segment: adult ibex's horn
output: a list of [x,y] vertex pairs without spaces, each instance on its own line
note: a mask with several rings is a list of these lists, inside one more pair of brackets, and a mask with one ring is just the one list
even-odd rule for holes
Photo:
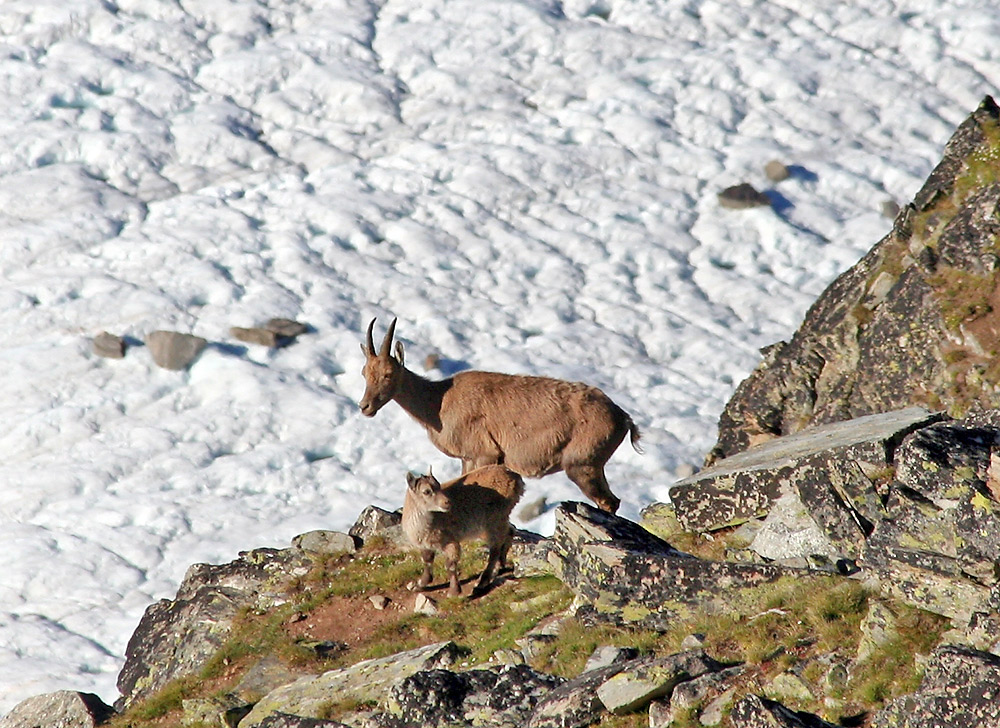
[[390,324],[380,350],[379,356],[384,358],[389,356],[393,337],[397,320],[395,317]]
[[369,356],[374,356],[373,330],[376,320],[374,317],[368,327],[365,349],[365,353]]

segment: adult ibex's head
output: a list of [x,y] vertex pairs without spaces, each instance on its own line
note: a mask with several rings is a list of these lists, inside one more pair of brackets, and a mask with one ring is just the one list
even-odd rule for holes
[[372,417],[395,396],[400,382],[403,369],[404,355],[402,343],[396,341],[395,356],[390,353],[396,322],[395,317],[390,324],[379,351],[376,353],[373,340],[373,329],[376,319],[372,319],[368,327],[366,341],[360,345],[367,358],[362,373],[366,383],[365,393],[359,403],[360,410],[365,416]]

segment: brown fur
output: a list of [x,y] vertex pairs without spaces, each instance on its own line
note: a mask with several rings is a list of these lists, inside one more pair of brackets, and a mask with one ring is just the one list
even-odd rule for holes
[[364,415],[373,416],[392,399],[424,426],[432,443],[444,453],[462,460],[464,472],[488,464],[501,464],[526,477],[539,477],[563,470],[600,508],[615,513],[620,503],[607,484],[603,467],[627,435],[638,453],[640,433],[631,418],[602,391],[585,384],[548,378],[468,370],[441,381],[429,381],[405,368],[402,343],[396,342],[395,355],[390,353],[396,320],[390,326],[379,352],[375,352],[372,338],[373,318],[363,349],[367,357],[363,373],[367,388],[359,405]]
[[423,574],[417,584],[422,589],[431,584],[434,555],[439,549],[445,553],[449,575],[449,595],[460,595],[458,568],[462,541],[479,538],[485,539],[489,548],[489,559],[473,591],[473,596],[485,592],[493,580],[498,567],[504,569],[513,534],[509,520],[510,512],[524,493],[524,483],[519,475],[502,466],[490,465],[469,472],[442,485],[431,473],[422,477],[407,473],[407,490],[403,506],[402,527],[408,539],[420,549],[424,566]]

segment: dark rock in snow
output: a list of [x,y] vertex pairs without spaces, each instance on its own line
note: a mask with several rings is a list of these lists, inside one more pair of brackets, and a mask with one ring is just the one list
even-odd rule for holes
[[771,201],[766,195],[758,191],[750,183],[743,183],[726,188],[718,194],[718,201],[722,207],[730,209],[747,209],[751,208],[769,206]]

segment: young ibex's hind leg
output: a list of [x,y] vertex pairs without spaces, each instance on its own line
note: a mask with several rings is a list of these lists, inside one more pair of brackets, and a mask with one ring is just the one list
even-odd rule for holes
[[444,550],[449,578],[449,585],[448,596],[460,596],[461,590],[459,579],[459,564],[461,553],[461,545],[456,541],[445,546]]
[[498,567],[498,574],[502,574],[512,569],[508,565],[508,557],[509,551],[513,544],[514,530],[514,526],[509,526],[506,538],[501,546]]
[[620,500],[611,491],[606,479],[602,466],[582,465],[569,465],[565,470],[566,474],[581,490],[584,494],[597,504],[599,508],[610,513],[615,513],[620,505]]
[[417,583],[417,588],[423,590],[432,582],[432,570],[435,553],[434,549],[421,549],[421,558],[423,562],[423,572]]

